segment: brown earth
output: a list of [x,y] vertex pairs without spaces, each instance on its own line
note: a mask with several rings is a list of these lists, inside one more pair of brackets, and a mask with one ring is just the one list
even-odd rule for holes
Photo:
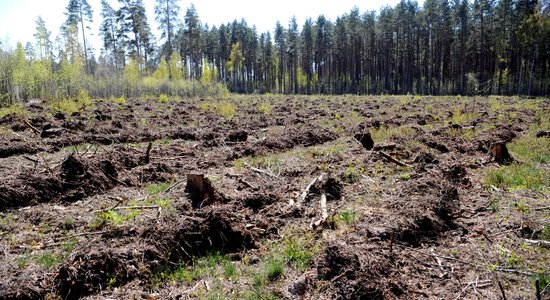
[[[0,119],[2,133],[0,143],[0,255],[0,299],[139,299],[224,298],[267,299],[386,299],[535,298],[534,278],[550,278],[550,255],[547,248],[525,244],[525,239],[542,240],[542,231],[548,227],[549,189],[510,191],[484,185],[483,175],[489,170],[514,161],[513,153],[505,157],[494,145],[505,145],[532,131],[531,126],[541,122],[536,113],[549,116],[550,100],[497,99],[505,108],[495,109],[486,98],[342,97],[299,97],[293,98],[252,96],[228,101],[238,109],[235,116],[224,116],[204,107],[205,100],[185,100],[163,103],[132,100],[123,105],[98,100],[93,107],[71,115],[46,108],[24,116],[7,115]],[[286,260],[283,274],[269,277],[261,292],[252,278],[281,242],[311,236],[306,245],[314,256],[301,269]],[[242,276],[225,278],[214,264],[212,274],[190,279],[154,281],[182,266],[190,270],[215,252],[227,256]],[[518,210],[492,211],[491,205],[496,197],[535,199],[527,213]],[[510,264],[513,251],[521,252],[529,262]],[[256,105],[269,103],[270,111],[261,113]],[[321,199],[325,198],[328,217],[323,216]],[[543,288],[541,297],[550,297],[549,287]],[[521,101],[533,101],[526,109]],[[541,163],[546,173],[550,168],[547,163]]]

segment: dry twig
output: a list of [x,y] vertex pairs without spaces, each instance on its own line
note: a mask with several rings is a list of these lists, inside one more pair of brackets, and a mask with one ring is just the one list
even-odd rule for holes
[[400,166],[406,166],[410,167],[411,166],[394,158],[388,154],[382,151],[378,151],[379,154],[385,158],[390,162],[394,163]]
[[324,174],[319,175],[321,176],[315,178],[309,183],[301,194],[296,202],[296,204],[293,199],[290,200],[289,205],[295,205],[299,207],[301,206],[302,202],[304,202],[307,197],[309,193],[310,188],[318,181],[322,181]]

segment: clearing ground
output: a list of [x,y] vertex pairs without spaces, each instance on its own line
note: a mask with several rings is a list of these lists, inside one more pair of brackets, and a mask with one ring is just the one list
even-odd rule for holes
[[423,299],[550,299],[550,100],[508,97],[332,96],[255,96],[218,101],[194,99],[160,101],[114,99],[99,101],[76,110],[62,103],[50,104],[38,101],[0,117],[0,299]]

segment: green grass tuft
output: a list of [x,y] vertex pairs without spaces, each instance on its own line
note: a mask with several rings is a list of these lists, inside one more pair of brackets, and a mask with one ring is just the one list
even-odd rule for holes
[[507,166],[502,166],[497,169],[491,170],[488,172],[485,178],[485,182],[488,187],[492,185],[501,188],[508,188],[514,190],[522,189],[539,190],[544,187],[548,187],[550,184],[550,175],[545,171],[528,164],[514,164]]

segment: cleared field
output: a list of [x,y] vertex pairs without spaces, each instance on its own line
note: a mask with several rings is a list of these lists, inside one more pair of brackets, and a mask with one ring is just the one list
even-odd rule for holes
[[198,299],[289,299],[498,298],[517,299],[550,297],[550,100],[499,97],[325,96],[255,96],[237,96],[225,101],[153,99],[147,101],[114,99],[82,104],[34,102],[29,106],[0,111],[0,255],[0,299]]

